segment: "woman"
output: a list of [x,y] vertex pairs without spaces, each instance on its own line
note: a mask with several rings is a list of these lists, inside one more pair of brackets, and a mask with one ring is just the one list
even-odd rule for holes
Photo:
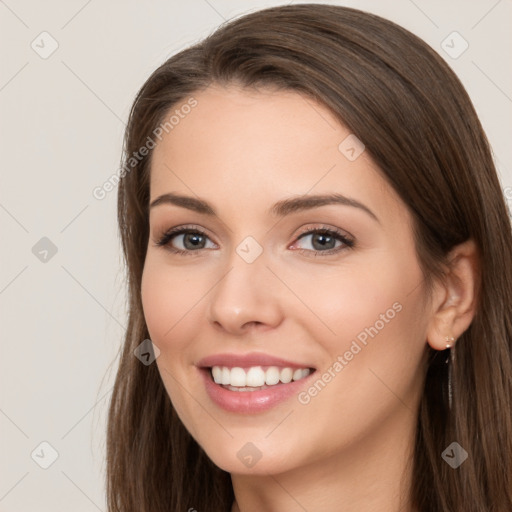
[[380,17],[343,7],[305,4],[264,9],[226,24],[202,42],[168,59],[144,84],[133,105],[126,133],[123,173],[118,196],[119,222],[129,279],[129,324],[110,408],[107,477],[109,511],[373,511],[512,511],[511,365],[512,243],[510,222],[485,135],[464,88],[442,59],[416,36]]

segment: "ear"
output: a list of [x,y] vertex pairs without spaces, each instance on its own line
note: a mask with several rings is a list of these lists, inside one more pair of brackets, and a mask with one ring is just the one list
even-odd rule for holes
[[477,247],[473,240],[469,240],[452,249],[448,257],[448,267],[447,272],[441,282],[437,282],[433,292],[431,318],[427,330],[427,341],[434,350],[444,350],[449,343],[452,347],[455,342],[470,325],[474,317],[478,299],[479,268]]

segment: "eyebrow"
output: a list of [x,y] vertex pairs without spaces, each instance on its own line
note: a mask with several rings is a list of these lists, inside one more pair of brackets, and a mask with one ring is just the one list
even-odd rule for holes
[[[357,208],[365,212],[376,221],[380,222],[377,216],[366,206],[362,203],[352,198],[347,197],[342,194],[334,194],[314,195],[306,195],[294,198],[285,199],[277,202],[269,209],[269,213],[282,217],[293,213],[327,205],[338,204]],[[217,216],[215,209],[207,202],[201,199],[172,193],[167,193],[158,197],[150,203],[150,208],[165,204],[171,204],[194,211],[198,213],[210,216]]]

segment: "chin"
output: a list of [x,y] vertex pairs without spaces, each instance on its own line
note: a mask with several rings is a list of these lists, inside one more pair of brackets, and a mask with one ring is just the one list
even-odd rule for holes
[[[293,463],[284,453],[276,453],[276,447],[258,447],[256,443],[248,442],[238,443],[232,442],[223,448],[218,446],[211,450],[204,450],[213,463],[221,469],[232,474],[257,475],[265,475],[282,473],[292,469]],[[235,444],[241,446],[234,449]]]

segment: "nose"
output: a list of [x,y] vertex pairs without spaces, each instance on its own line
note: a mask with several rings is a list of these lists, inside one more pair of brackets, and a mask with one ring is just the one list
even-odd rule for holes
[[264,330],[277,327],[283,321],[283,303],[280,296],[284,291],[279,289],[279,282],[266,266],[263,256],[251,263],[247,263],[235,253],[229,268],[208,296],[208,302],[207,319],[215,328],[234,335],[241,335],[255,329]]

